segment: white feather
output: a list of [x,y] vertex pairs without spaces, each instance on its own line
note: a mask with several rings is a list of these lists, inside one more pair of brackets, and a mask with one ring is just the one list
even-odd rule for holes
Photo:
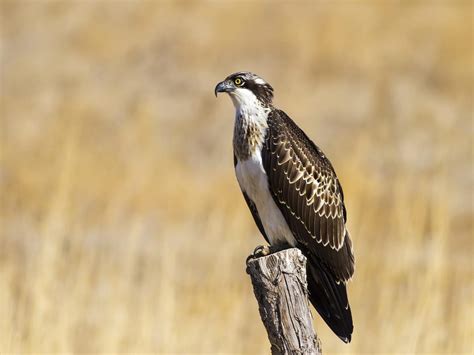
[[252,91],[248,89],[244,88],[238,88],[233,91],[229,93],[233,103],[236,110],[236,117],[245,117],[249,119],[254,120],[258,123],[263,123],[264,121],[266,127],[266,118],[270,109],[262,106],[260,102]]
[[257,150],[255,154],[245,161],[238,161],[236,167],[236,173],[237,179],[241,188],[255,204],[266,234],[271,245],[285,244],[296,245],[296,241],[287,224],[280,210],[274,201],[269,190],[267,175],[263,167],[260,150]]
[[[262,163],[261,150],[262,147],[258,147],[248,159],[242,161],[238,160],[235,168],[237,179],[241,188],[255,204],[264,229],[271,245],[288,244],[292,246],[296,246],[296,241],[285,220],[280,210],[273,199],[269,189],[268,179]],[[243,119],[251,119],[265,122],[265,125],[258,125],[266,130],[266,120],[268,113],[258,104],[249,105],[247,100],[251,99],[251,95],[239,95],[237,100],[232,99],[236,104],[236,120]]]
[[[249,158],[242,161],[238,159],[235,169],[238,182],[241,188],[255,204],[264,229],[271,245],[288,244],[292,246],[296,246],[296,241],[287,223],[278,207],[274,201],[269,189],[268,182],[268,178],[262,164],[261,150],[262,148],[260,145]],[[270,109],[262,106],[260,102],[257,98],[249,89],[239,88],[230,93],[230,95],[236,110],[236,125],[253,123],[255,127],[257,127],[262,130],[262,137],[264,137],[268,126],[267,119]]]

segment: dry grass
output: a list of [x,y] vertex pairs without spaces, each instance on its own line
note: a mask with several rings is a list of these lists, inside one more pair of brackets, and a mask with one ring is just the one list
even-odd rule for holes
[[244,267],[245,256],[262,241],[245,206],[233,174],[231,153],[232,107],[228,98],[213,99],[213,86],[233,70],[255,70],[276,87],[276,104],[286,110],[330,156],[345,188],[350,226],[355,243],[357,263],[356,276],[349,289],[355,322],[354,342],[344,346],[316,316],[316,324],[326,353],[472,353],[474,340],[472,205],[473,162],[472,157],[473,10],[471,1],[273,2],[219,2],[105,1],[93,2],[1,1],[1,118],[0,339],[0,352],[64,352],[267,353],[269,348]]

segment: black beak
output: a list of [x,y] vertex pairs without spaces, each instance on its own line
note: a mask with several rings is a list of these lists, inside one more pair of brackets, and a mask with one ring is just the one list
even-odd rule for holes
[[217,98],[217,94],[221,92],[230,92],[234,90],[235,88],[230,80],[226,80],[217,84],[215,88],[215,95]]

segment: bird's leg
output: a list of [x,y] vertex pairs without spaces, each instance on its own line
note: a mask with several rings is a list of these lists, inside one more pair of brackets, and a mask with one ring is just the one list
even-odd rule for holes
[[255,248],[252,254],[248,256],[246,260],[246,265],[252,259],[254,259],[265,256],[269,255],[271,252],[271,247],[267,245],[263,246],[264,245],[260,245]]
[[253,252],[253,257],[256,258],[269,255],[272,251],[271,250],[271,246],[265,245],[266,246],[260,245],[255,248]]
[[274,245],[260,245],[254,249],[253,253],[248,256],[246,261],[246,265],[252,259],[262,258],[260,257],[265,256],[275,253],[279,253],[278,252],[292,247],[291,245],[283,244],[278,244]]
[[248,264],[249,260],[259,258],[265,256],[290,248],[291,246],[284,244],[278,244],[276,245],[264,245],[257,246],[254,250],[252,254],[247,257],[246,262]]

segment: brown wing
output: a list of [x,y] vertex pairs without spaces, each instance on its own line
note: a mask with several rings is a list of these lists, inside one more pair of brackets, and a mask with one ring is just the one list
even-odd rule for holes
[[284,112],[275,110],[270,115],[268,121],[269,127],[262,153],[263,166],[268,176],[270,189],[274,199],[284,216],[297,241],[328,266],[330,270],[338,280],[343,281],[350,279],[354,270],[354,260],[351,241],[345,227],[346,215],[342,190],[337,177],[331,164],[321,151]]

